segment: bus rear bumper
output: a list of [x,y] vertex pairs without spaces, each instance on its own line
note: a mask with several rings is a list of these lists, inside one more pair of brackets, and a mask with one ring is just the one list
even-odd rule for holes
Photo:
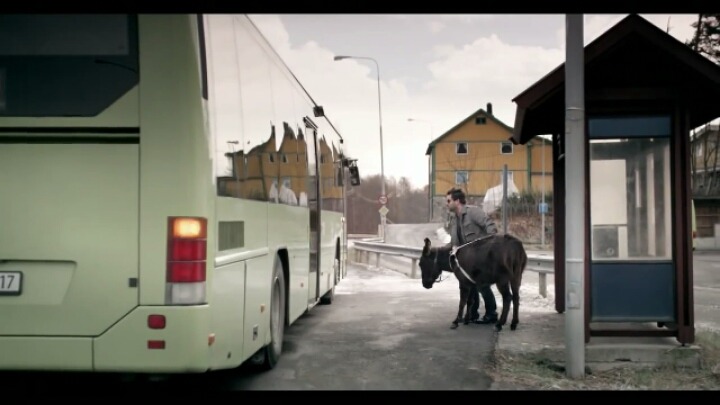
[[[126,373],[197,373],[209,371],[210,357],[209,316],[207,305],[199,306],[162,306],[138,307],[99,336],[94,337],[38,336],[0,336],[0,370],[113,372]],[[148,323],[148,315],[165,315],[165,328],[152,329]]]
[[17,336],[2,336],[0,340],[0,369],[4,370],[67,371],[87,371],[92,370],[92,338],[64,337],[39,337]]
[[[100,336],[93,339],[94,371],[121,372],[174,373],[204,372],[209,369],[210,352],[209,331],[209,309],[207,305],[199,306],[164,306],[138,307]],[[164,328],[154,329],[149,326],[149,315],[162,315],[166,318]]]

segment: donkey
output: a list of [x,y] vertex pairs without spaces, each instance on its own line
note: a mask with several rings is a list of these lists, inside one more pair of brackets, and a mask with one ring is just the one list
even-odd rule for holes
[[484,285],[495,283],[502,296],[503,304],[501,315],[495,326],[499,332],[506,323],[511,301],[513,306],[513,317],[511,323],[511,330],[515,330],[519,321],[518,313],[522,275],[527,263],[527,255],[521,240],[509,234],[493,234],[472,241],[454,249],[449,245],[438,247],[432,247],[429,238],[424,238],[424,245],[419,262],[423,285],[426,289],[430,289],[440,276],[443,268],[450,267],[459,281],[461,290],[459,308],[456,318],[452,322],[452,328],[457,328],[459,323],[463,318],[464,309],[467,304],[469,291],[473,284],[479,288]]

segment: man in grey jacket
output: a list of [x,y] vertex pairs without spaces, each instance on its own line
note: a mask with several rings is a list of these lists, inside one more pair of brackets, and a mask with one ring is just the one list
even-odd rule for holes
[[[451,216],[449,231],[452,245],[457,247],[486,235],[497,233],[497,228],[494,222],[480,207],[466,204],[466,195],[461,189],[453,188],[446,193],[446,201],[450,212],[456,214]],[[489,285],[480,289],[485,305],[485,315],[475,323],[487,324],[496,323],[498,318],[496,300]],[[479,304],[478,288],[474,285],[470,292],[470,300],[474,300],[471,305],[471,320],[479,318],[478,310]]]

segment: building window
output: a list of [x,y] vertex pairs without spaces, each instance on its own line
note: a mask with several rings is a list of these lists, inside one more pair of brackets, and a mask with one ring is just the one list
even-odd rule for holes
[[703,155],[703,144],[699,143],[696,147],[696,151],[697,157],[702,157]]
[[468,144],[465,142],[460,142],[456,144],[456,154],[467,154],[468,152]]
[[513,146],[512,142],[511,142],[506,141],[501,143],[501,154],[512,154],[513,152]]
[[455,174],[455,181],[456,185],[464,185],[468,183],[469,176],[468,171],[456,171]]
[[274,153],[270,153],[268,154],[269,160],[269,162],[273,163],[275,160]]
[[476,117],[475,121],[476,125],[485,125],[486,123],[486,117],[482,116],[478,116],[480,117]]
[[286,154],[282,153],[284,154],[281,154],[281,159],[282,163],[288,163],[288,159]]

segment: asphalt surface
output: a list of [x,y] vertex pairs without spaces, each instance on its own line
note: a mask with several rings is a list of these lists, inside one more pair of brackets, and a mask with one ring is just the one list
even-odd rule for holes
[[491,325],[462,325],[455,330],[449,329],[458,304],[458,285],[454,279],[428,290],[423,288],[420,281],[407,278],[397,272],[350,264],[347,277],[336,288],[335,300],[331,305],[315,307],[287,330],[281,360],[275,369],[234,381],[227,389],[265,390],[488,390],[493,382],[486,373],[496,342],[496,333]]
[[89,387],[116,395],[127,394],[141,390],[152,390],[176,392],[200,392],[245,390],[488,390],[493,382],[486,373],[498,337],[492,325],[462,325],[454,330],[449,328],[456,312],[459,294],[456,280],[450,279],[429,290],[423,288],[420,282],[393,271],[349,264],[347,276],[337,287],[333,304],[316,306],[286,330],[282,358],[273,370],[260,373],[245,366],[237,370],[219,371],[197,375],[174,376],[164,380],[154,381],[78,373],[0,373],[0,378],[15,390],[35,394],[84,393]]

